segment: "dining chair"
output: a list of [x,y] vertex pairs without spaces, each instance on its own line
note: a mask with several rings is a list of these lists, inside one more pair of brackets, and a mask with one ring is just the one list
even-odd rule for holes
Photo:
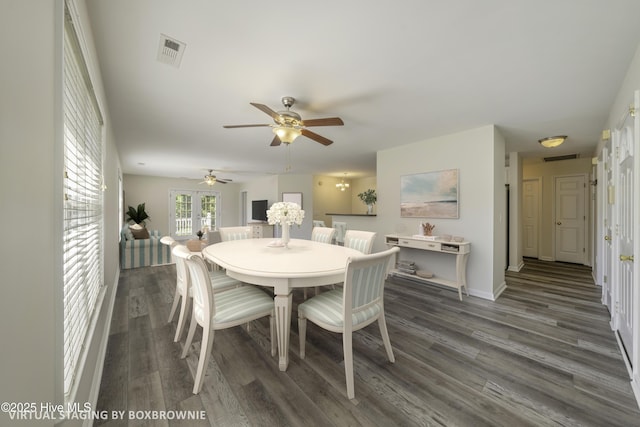
[[263,291],[253,286],[244,286],[217,293],[213,292],[210,279],[205,262],[201,257],[184,251],[178,251],[175,256],[185,261],[191,279],[193,292],[193,306],[191,323],[181,358],[185,358],[189,351],[198,325],[203,328],[202,339],[196,374],[194,380],[193,394],[198,394],[202,387],[205,372],[211,353],[214,337],[214,331],[234,327],[266,316],[270,317],[271,356],[275,356],[276,350],[275,330],[274,321],[275,311],[273,299]]
[[329,227],[325,227],[315,226],[312,231],[311,240],[314,241],[324,243],[331,244],[336,231],[334,228]]
[[357,230],[346,230],[344,238],[344,246],[347,247],[358,250],[364,254],[370,254],[372,251],[374,240],[377,234],[376,232],[363,231]]
[[388,358],[391,363],[395,362],[384,315],[384,285],[389,271],[394,264],[396,255],[400,250],[397,246],[385,251],[367,255],[352,257],[347,261],[343,288],[329,291],[317,295],[302,303],[298,307],[298,326],[300,355],[301,359],[305,359],[305,348],[307,320],[327,330],[343,334],[343,349],[347,394],[349,400],[354,398],[353,346],[352,337],[353,332],[363,328],[377,320],[384,345]]
[[221,227],[217,229],[220,233],[220,237],[223,242],[233,240],[248,239],[253,237],[252,227],[241,226],[237,227]]
[[326,227],[325,222],[321,220],[313,220],[313,227]]
[[[192,300],[193,294],[189,273],[183,257],[177,255],[181,254],[192,254],[192,252],[185,246],[174,241],[172,248],[172,253],[175,257],[176,269],[176,289],[172,305],[169,316],[168,322],[172,322],[179,303],[181,302],[174,342],[180,341]],[[242,286],[242,282],[226,275],[225,271],[208,271],[213,292],[221,292],[225,290]]]
[[161,243],[167,245],[167,246],[171,246],[175,241],[171,236],[163,236],[160,240]]
[[[310,240],[323,243],[332,244],[334,236],[336,231],[334,228],[321,226],[314,226]],[[308,296],[308,288],[304,288],[304,299],[306,300]],[[320,287],[315,287],[315,293],[316,295],[320,293]],[[324,224],[324,222],[320,221],[321,222]]]
[[347,228],[347,223],[345,222],[340,222],[334,221],[332,225],[335,230],[336,230],[335,237],[335,243],[339,245],[343,245],[344,243],[344,238]]

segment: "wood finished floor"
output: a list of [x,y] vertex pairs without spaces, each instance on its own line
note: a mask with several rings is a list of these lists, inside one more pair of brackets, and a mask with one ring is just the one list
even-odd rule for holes
[[[461,303],[454,291],[397,279],[388,281],[385,300],[388,327],[397,363],[388,363],[376,324],[354,334],[355,401],[346,399],[341,336],[308,324],[306,360],[298,358],[297,314],[295,308],[303,293],[295,291],[289,369],[280,373],[276,358],[269,356],[268,320],[254,321],[249,331],[242,327],[216,332],[213,353],[201,394],[191,394],[200,336],[186,360],[178,359],[182,344],[172,342],[177,321],[166,323],[175,287],[175,266],[148,267],[122,271],[113,316],[97,409],[102,412],[152,410],[206,411],[207,419],[201,422],[187,421],[184,425],[227,426],[581,426],[640,426],[640,415],[614,335],[610,329],[608,311],[600,302],[600,291],[593,283],[589,267],[528,260],[520,273],[507,273],[508,290],[495,302],[467,296]],[[94,425],[183,425],[174,420],[98,420]]]

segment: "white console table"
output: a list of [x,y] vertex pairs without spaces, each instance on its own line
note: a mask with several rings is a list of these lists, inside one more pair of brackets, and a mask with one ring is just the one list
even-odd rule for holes
[[465,287],[465,293],[469,296],[466,280],[466,268],[467,262],[470,252],[470,243],[465,241],[461,242],[433,240],[416,236],[385,235],[385,242],[387,246],[398,246],[402,248],[407,248],[425,251],[437,252],[456,255],[455,281],[438,277],[425,278],[412,274],[402,272],[398,270],[394,270],[390,273],[397,276],[428,283],[433,283],[457,289],[461,301],[462,295],[461,288]]

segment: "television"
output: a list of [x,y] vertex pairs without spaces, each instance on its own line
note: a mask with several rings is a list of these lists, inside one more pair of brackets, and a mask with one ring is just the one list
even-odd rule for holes
[[252,200],[252,220],[266,222],[267,220],[268,200]]

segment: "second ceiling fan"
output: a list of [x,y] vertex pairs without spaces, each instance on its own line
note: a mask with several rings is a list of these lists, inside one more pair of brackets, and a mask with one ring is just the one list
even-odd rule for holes
[[344,125],[343,120],[337,117],[303,120],[299,114],[289,109],[294,105],[295,101],[294,97],[283,97],[281,101],[287,110],[277,112],[265,105],[251,102],[250,104],[272,117],[275,124],[224,125],[223,128],[263,127],[271,127],[276,135],[272,141],[270,146],[277,146],[282,143],[289,144],[293,142],[298,136],[302,135],[326,146],[334,142],[305,128],[319,126],[340,126]]

